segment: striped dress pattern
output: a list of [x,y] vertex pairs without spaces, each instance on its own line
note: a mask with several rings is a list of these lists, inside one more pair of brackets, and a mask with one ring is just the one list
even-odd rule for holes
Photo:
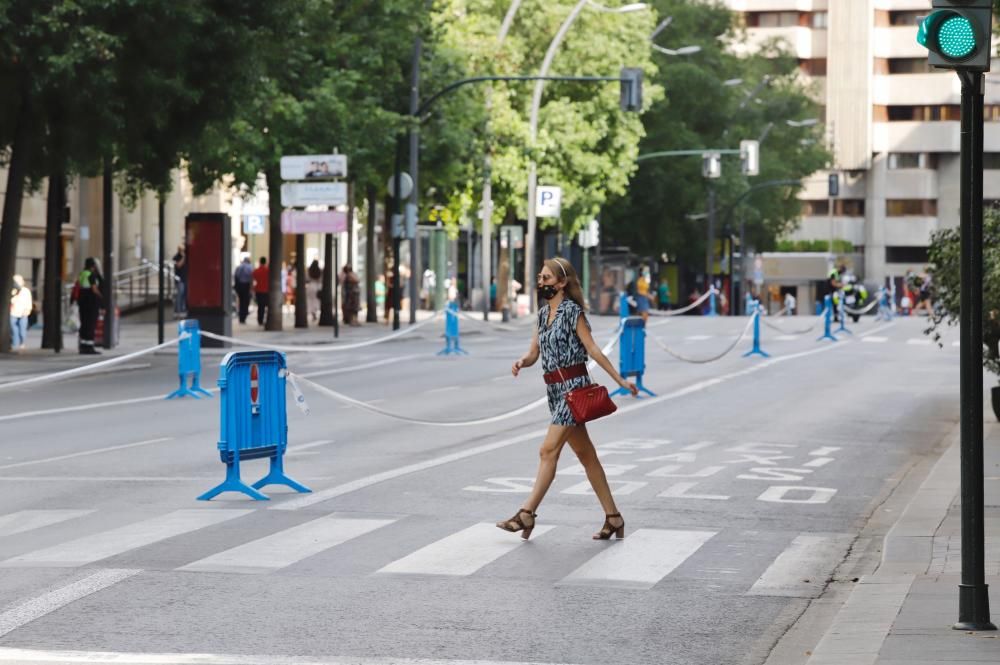
[[[581,315],[589,331],[591,327],[580,305],[565,297],[557,308],[552,324],[548,325],[550,306],[547,304],[541,307],[538,314],[538,338],[543,370],[545,373],[587,362],[588,358],[586,350],[576,332],[577,323]],[[588,375],[546,385],[548,402],[552,424],[565,426],[577,424],[563,395],[571,390],[591,384]]]

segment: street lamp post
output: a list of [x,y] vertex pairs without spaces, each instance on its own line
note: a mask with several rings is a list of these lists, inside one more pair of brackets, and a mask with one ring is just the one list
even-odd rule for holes
[[[525,239],[525,261],[524,284],[529,294],[531,311],[535,311],[537,303],[535,291],[527,286],[533,283],[535,251],[534,241],[537,225],[536,208],[537,166],[533,158],[529,165],[527,206],[528,210],[527,231]],[[547,76],[557,50],[569,29],[586,6],[610,13],[626,13],[644,10],[648,7],[645,3],[632,3],[616,8],[609,8],[589,0],[579,0],[560,27],[545,53],[539,72],[540,77]],[[540,79],[535,84],[530,112],[529,143],[533,148],[537,139],[538,117],[544,84],[544,80]]]

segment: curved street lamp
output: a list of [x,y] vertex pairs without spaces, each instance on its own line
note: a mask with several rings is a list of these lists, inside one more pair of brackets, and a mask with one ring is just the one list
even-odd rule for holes
[[[536,297],[534,289],[530,288],[534,275],[534,242],[537,225],[535,200],[537,184],[537,166],[533,159],[529,165],[528,190],[528,210],[527,231],[525,239],[525,262],[524,285],[529,294],[531,312],[536,310]],[[585,7],[589,6],[602,12],[622,14],[645,10],[649,7],[646,3],[632,3],[616,8],[607,7],[591,0],[579,0],[560,27],[545,53],[538,76],[547,76],[558,47],[568,31]],[[530,134],[529,143],[533,147],[537,139],[538,116],[544,84],[544,80],[538,80],[535,85],[530,112]]]

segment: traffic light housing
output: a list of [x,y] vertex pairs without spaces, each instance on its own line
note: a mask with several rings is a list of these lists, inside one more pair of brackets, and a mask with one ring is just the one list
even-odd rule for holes
[[759,155],[759,142],[756,140],[744,140],[740,142],[740,152],[742,171],[745,176],[754,176],[759,175],[760,162]]
[[620,82],[620,102],[622,111],[639,112],[642,108],[642,83],[643,73],[641,69],[637,68],[626,68],[621,69]]
[[929,50],[929,64],[938,68],[984,72],[989,71],[991,62],[992,10],[993,0],[933,0],[933,11],[923,19],[918,28],[917,41]]

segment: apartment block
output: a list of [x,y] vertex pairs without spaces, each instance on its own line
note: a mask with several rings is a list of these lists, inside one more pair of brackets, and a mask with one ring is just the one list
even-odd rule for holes
[[[729,8],[739,13],[749,39],[741,48],[752,49],[767,39],[782,38],[799,60],[802,75],[819,93],[840,186],[839,197],[828,199],[828,171],[810,177],[802,194],[802,220],[792,239],[844,239],[853,243],[863,257],[863,266],[854,266],[868,283],[881,283],[886,277],[924,268],[931,232],[959,224],[959,176],[960,84],[954,72],[930,69],[926,50],[916,42],[917,26],[931,8],[931,0],[725,0]],[[987,74],[985,119],[984,196],[986,204],[1000,202],[1000,73]]]

